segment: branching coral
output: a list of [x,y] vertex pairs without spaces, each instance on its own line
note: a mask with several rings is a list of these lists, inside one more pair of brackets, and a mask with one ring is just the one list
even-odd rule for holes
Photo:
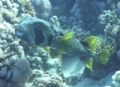
[[60,24],[57,16],[54,16],[49,19],[51,21],[49,22],[56,26],[60,27]]
[[19,3],[15,1],[6,0],[2,0],[1,2],[0,0],[0,14],[1,12],[0,17],[1,18],[0,22],[4,21],[4,20],[11,23],[16,23],[20,22],[20,19],[24,18],[26,16],[35,16],[35,13],[30,1],[31,0],[19,0]]
[[49,18],[52,6],[51,5],[50,1],[48,0],[31,0],[32,3],[35,9],[36,13],[36,15],[38,18],[47,19]]
[[102,14],[98,17],[99,23],[102,25],[106,25],[108,23],[115,23],[117,19],[117,16],[114,11],[106,10],[104,10]]
[[112,56],[113,52],[114,54],[116,50],[116,44],[115,39],[108,36],[103,36],[101,35],[98,39],[98,40],[94,48],[96,50],[93,50],[97,53],[98,53],[104,50],[108,50]]
[[72,29],[68,29],[68,31],[74,31],[75,32],[75,36],[74,37],[76,38],[80,41],[84,40],[86,38],[89,36],[90,36],[90,32],[83,29],[78,26],[80,25],[76,26],[78,25],[74,26],[73,25]]
[[26,58],[25,60],[25,56],[23,47],[19,44],[19,40],[16,38],[15,34],[15,30],[11,24],[7,22],[4,21],[4,22],[0,24],[0,59],[1,63],[0,64],[0,82],[1,80],[0,85],[2,87],[21,87],[21,84],[25,84],[28,79],[31,75],[32,71],[29,66],[29,64],[27,60]]
[[116,24],[111,25],[109,22],[105,27],[104,31],[105,33],[106,34],[111,36],[117,39],[118,38],[120,38],[120,34],[119,36],[120,32],[120,26]]
[[22,5],[23,8],[25,13],[26,13],[32,16],[35,16],[34,8],[32,7],[31,2],[30,0],[18,0]]

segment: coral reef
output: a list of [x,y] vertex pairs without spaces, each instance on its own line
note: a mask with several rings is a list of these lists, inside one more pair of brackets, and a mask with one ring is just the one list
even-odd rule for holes
[[112,26],[109,22],[105,27],[104,31],[105,33],[106,34],[111,36],[117,39],[120,37],[119,34],[120,30],[120,26],[117,24],[113,24]]
[[118,23],[117,19],[118,21],[118,17],[115,11],[116,10],[105,10],[99,15],[98,19],[98,23],[97,21],[95,32],[98,31],[100,32],[98,33],[102,33],[101,34],[105,32],[109,32],[110,31],[106,31],[107,27],[110,27],[112,24],[113,26],[117,24]]
[[83,0],[76,0],[76,1],[73,6],[71,10],[70,11],[70,15],[68,19],[68,24],[71,25],[72,23],[72,22],[81,20],[83,22],[84,26],[85,29],[90,30],[90,29],[95,27],[97,22],[97,18],[99,15],[101,11],[103,11],[106,5],[106,3],[101,1],[97,1],[91,0],[89,1],[85,0],[81,1]]
[[79,26],[79,24],[75,25],[73,25],[73,27],[69,29],[68,27],[68,31],[74,31],[75,32],[75,36],[74,37],[78,39],[80,41],[82,41],[86,38],[91,35],[90,32],[91,31],[87,31],[83,29]]
[[52,7],[52,11],[51,9],[52,15],[57,15],[58,17],[69,16],[69,14],[68,14],[70,10],[75,2],[75,0],[74,1],[72,0],[50,0]]
[[[15,87],[19,87],[24,86],[26,82],[32,75],[32,71],[29,65],[29,63],[26,58],[21,58],[17,60],[15,64],[15,67],[12,67],[11,71],[12,73],[12,79],[11,79]],[[18,80],[18,78],[19,78],[19,79]]]
[[66,84],[74,86],[75,85],[80,82],[83,78],[82,75],[76,74],[75,75],[71,75],[71,76],[66,78]]
[[35,15],[35,14],[33,6],[31,5],[31,1],[29,0],[18,0],[18,1],[22,6],[23,11],[25,14],[24,15],[36,16]]
[[[107,82],[103,78],[110,72],[115,71],[120,69],[120,49],[120,35],[119,37],[120,29],[120,15],[119,17],[120,11],[120,1],[118,0],[58,0],[0,0],[0,87],[71,87],[82,81],[85,77],[89,77],[99,81],[99,85],[103,86]],[[119,87],[120,83],[119,78],[120,71],[118,71],[112,76],[113,82],[113,87]],[[64,59],[66,55],[71,56],[67,59],[65,64],[63,66]],[[79,57],[78,60],[73,61],[71,58],[75,58],[76,56]],[[79,58],[83,66],[81,70],[81,64],[78,64]],[[46,51],[46,46],[49,48]],[[67,66],[66,70],[63,69]],[[117,54],[115,52],[117,48]],[[69,61],[70,65],[67,65]],[[64,53],[63,58],[62,53]],[[66,73],[67,69],[69,71]],[[97,36],[90,36],[95,35]],[[88,84],[85,85],[88,86]]]
[[[119,23],[118,21],[117,23],[113,24],[108,23],[105,27],[104,29],[104,33],[114,38],[115,38],[117,46],[118,51],[120,48],[120,44],[119,46],[120,40],[120,34],[119,36],[120,32],[120,28]],[[119,19],[118,18],[118,20],[119,20]]]
[[1,60],[0,67],[0,82],[1,80],[0,86],[3,87],[20,87],[24,85],[25,85],[25,84],[29,78],[30,76],[31,78],[32,72],[32,71],[30,67],[29,68],[29,63],[25,57],[25,55],[24,51],[23,46],[22,47],[19,43],[20,39],[17,39],[15,34],[15,30],[11,24],[7,22],[4,21],[3,23],[0,23],[0,62]]
[[50,23],[56,26],[60,27],[60,24],[57,16],[54,16],[49,19]]
[[33,87],[66,87],[62,78],[58,75],[53,73],[53,74],[48,75],[50,74],[43,74],[45,75],[41,78],[42,77],[36,77],[38,78],[34,79],[32,86]]
[[50,52],[45,51],[42,47],[38,46],[37,47],[33,49],[36,49],[31,51],[29,49],[30,52],[27,53],[26,57],[30,63],[31,68],[34,69],[38,69],[45,72],[50,73],[56,73],[60,75],[62,75],[63,74],[61,60],[60,62],[59,58],[53,58],[52,56],[52,59],[49,53]]
[[109,51],[111,55],[115,53],[116,49],[116,43],[114,38],[108,36],[104,36],[103,34],[103,36],[101,35],[98,40],[96,44],[95,43],[94,52],[98,53],[104,50],[108,50]]
[[114,75],[112,77],[113,83],[112,81],[113,86],[111,87],[119,87],[120,85],[120,71],[118,71],[120,70],[116,71]]
[[98,17],[98,19],[100,23],[100,24],[105,25],[108,23],[112,23],[112,24],[116,22],[117,18],[117,16],[115,12],[110,10],[104,10],[102,14]]
[[27,16],[35,16],[35,13],[30,1],[31,0],[19,0],[19,3],[18,1],[10,0],[3,0],[1,1],[0,2],[0,14],[1,12],[0,17],[0,23],[4,21],[6,21],[10,23],[16,23],[20,22],[21,19]]
[[[20,58],[18,59],[14,62],[8,62],[13,64],[9,64],[12,66],[5,66],[5,65],[1,68],[0,73],[1,82],[3,82],[0,84],[1,86],[2,87],[25,87],[25,84],[28,79],[32,76],[32,71],[30,67],[29,66],[29,61],[28,63],[27,59],[23,58]],[[13,61],[15,60],[10,60]]]
[[[108,66],[106,65],[109,64],[110,60],[113,59],[114,61],[114,56],[112,59],[112,55],[116,52],[116,44],[115,39],[110,37],[111,36],[106,36],[102,35],[100,36],[99,36],[97,40],[93,43],[90,44],[95,46],[94,47],[94,49],[92,46],[92,50],[94,50],[94,52],[98,54],[98,59],[95,59],[98,61],[94,61],[93,66],[92,64],[93,68],[92,66],[94,72],[92,72],[86,69],[85,70],[84,74],[89,77],[96,79],[100,79],[105,76],[105,75],[109,73],[110,72],[104,69]],[[101,70],[96,69],[98,68]],[[109,59],[109,63],[108,61]],[[94,44],[95,43],[97,44]],[[102,64],[104,65],[101,65]]]
[[48,19],[49,18],[52,7],[50,1],[48,0],[31,0],[31,2],[35,9],[36,15],[38,18],[44,19]]
[[73,16],[74,14],[75,20],[81,19],[81,15],[79,6],[77,2],[76,2],[73,7],[70,11],[70,12]]

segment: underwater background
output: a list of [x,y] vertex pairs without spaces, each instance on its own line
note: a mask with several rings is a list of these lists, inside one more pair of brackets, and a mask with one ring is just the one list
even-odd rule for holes
[[0,87],[120,87],[120,26],[120,0],[0,0]]

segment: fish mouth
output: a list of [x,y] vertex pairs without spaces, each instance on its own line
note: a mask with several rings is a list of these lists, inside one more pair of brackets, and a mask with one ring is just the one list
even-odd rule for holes
[[16,30],[15,35],[19,38],[23,36],[23,33],[18,31],[17,32]]
[[18,25],[16,25],[15,28],[15,34],[18,38],[22,38],[24,34],[24,32],[20,30],[24,30]]

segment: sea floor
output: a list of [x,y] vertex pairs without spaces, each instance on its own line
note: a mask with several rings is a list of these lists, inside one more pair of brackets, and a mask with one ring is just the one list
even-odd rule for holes
[[[63,65],[64,75],[66,78],[79,73],[80,74],[85,73],[83,72],[84,70],[84,66],[82,62],[77,58],[75,56],[75,58],[68,56],[64,56],[63,59]],[[83,78],[80,82],[73,86],[69,85],[68,87],[112,87],[110,86],[112,83],[112,75],[116,72],[112,72],[110,73],[104,78],[103,78],[99,81],[94,80],[90,78]]]
[[111,78],[114,73],[109,73],[106,77],[99,81],[96,81],[89,78],[86,78],[76,85],[74,86],[68,86],[71,87],[112,87],[110,86],[112,82],[112,78]]

